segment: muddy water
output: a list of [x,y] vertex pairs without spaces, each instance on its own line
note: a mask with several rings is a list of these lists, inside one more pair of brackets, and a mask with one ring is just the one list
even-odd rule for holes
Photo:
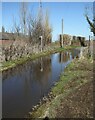
[[61,73],[65,68],[74,58],[79,56],[80,51],[78,50],[74,50],[74,49],[70,52],[63,52],[54,54],[36,59],[36,60],[29,61],[22,65],[20,65],[15,68],[13,68],[4,72],[3,72],[2,91],[3,95],[2,111],[3,118],[22,118],[29,112],[31,108],[39,102],[42,97],[47,95],[51,88],[54,84],[58,80]]

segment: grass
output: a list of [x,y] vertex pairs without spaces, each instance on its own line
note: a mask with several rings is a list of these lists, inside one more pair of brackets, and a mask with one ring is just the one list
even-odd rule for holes
[[85,77],[86,78],[89,78],[88,73],[89,75],[89,71],[91,71],[93,67],[93,64],[92,64],[90,59],[85,59],[81,60],[75,59],[77,60],[72,61],[65,70],[64,73],[61,74],[60,79],[56,86],[52,89],[53,94],[59,95],[60,94],[64,92],[65,89],[66,91],[66,87],[64,87],[68,84],[72,86],[75,86],[71,84],[74,84],[72,83],[76,84],[76,86],[82,83],[85,83],[86,81]]
[[47,103],[41,104],[43,105],[36,110],[37,111],[32,112],[31,116],[30,117],[36,118],[48,116],[50,118],[55,118],[56,116],[56,109],[60,106],[61,100],[65,101],[63,100],[74,91],[79,88],[84,85],[92,79],[90,78],[93,71],[93,64],[91,59],[85,58],[83,59],[76,59],[71,62],[65,70],[64,73],[61,74],[60,79],[57,83],[51,90],[52,94],[55,96],[51,101],[47,101]]
[[29,60],[33,60],[37,58],[51,54],[63,51],[64,50],[72,50],[70,49],[78,47],[76,46],[66,46],[68,47],[60,48],[60,47],[55,49],[42,52],[41,52],[37,54],[32,54],[28,56],[24,56],[20,58],[14,59],[16,60],[11,60],[4,62],[1,63],[0,70],[1,71],[7,70],[7,69],[15,67],[17,65],[22,64]]

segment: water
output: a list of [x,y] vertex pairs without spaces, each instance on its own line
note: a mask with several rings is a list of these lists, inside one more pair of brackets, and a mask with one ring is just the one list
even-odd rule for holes
[[71,62],[71,60],[77,56],[78,58],[80,51],[78,50],[73,50],[70,52],[64,52],[58,53],[43,57],[37,59],[32,61],[29,61],[22,65],[18,65],[17,67],[3,72],[2,90],[3,96],[2,94],[3,99],[2,112],[3,118],[23,118],[30,110],[34,105],[36,105],[43,96],[47,95],[54,83],[59,80],[59,77],[62,71],[64,71],[65,67]]

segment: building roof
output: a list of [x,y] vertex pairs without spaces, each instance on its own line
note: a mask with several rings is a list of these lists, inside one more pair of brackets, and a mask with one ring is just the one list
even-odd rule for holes
[[0,40],[14,40],[14,34],[12,33],[4,33],[0,32]]

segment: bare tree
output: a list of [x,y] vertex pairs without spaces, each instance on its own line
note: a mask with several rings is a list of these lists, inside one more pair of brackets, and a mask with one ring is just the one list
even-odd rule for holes
[[32,33],[35,27],[36,21],[35,22],[35,17],[33,17],[32,13],[29,13],[28,15],[27,22],[28,26],[28,30],[29,42],[32,43],[33,41],[32,37]]
[[27,3],[26,2],[22,2],[21,5],[20,10],[20,14],[21,28],[22,32],[25,36],[27,33],[27,16],[28,10]]
[[14,26],[14,31],[17,35],[18,37],[20,34],[20,29],[21,31],[20,24],[17,24],[15,21]]
[[43,36],[43,27],[40,21],[38,20],[39,21],[35,20],[34,26],[32,30],[32,37],[34,42],[39,43],[40,43],[39,38],[39,36]]
[[[87,15],[86,14],[86,19],[90,26],[91,32],[93,32],[93,33],[95,37],[95,26],[94,22],[91,22],[91,21]],[[95,18],[94,19],[95,21]]]
[[33,20],[32,21],[32,38],[35,43],[39,43],[40,45],[39,37],[42,36],[43,36],[43,17],[41,9],[40,10],[39,8],[37,17]]
[[89,7],[86,7],[85,10],[85,16],[87,21],[90,26],[91,32],[93,32],[93,33],[95,37],[95,2],[93,2],[93,18],[92,22],[89,16],[89,9],[90,11]]
[[52,27],[50,25],[49,21],[49,17],[48,10],[46,10],[45,18],[44,27],[44,43],[46,44],[51,43],[52,35]]

